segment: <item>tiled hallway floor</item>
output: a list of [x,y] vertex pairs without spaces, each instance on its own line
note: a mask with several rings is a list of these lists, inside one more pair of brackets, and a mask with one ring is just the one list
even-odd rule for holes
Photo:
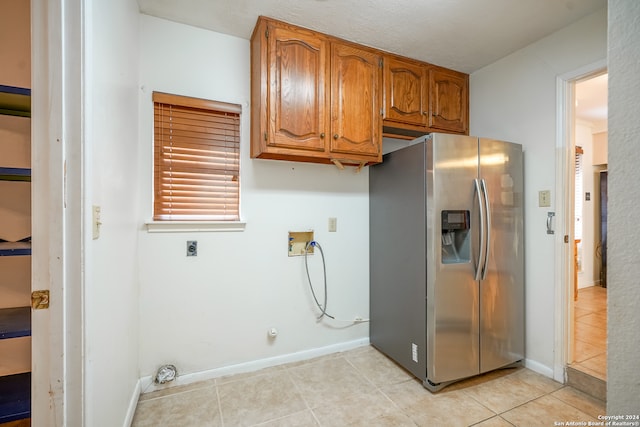
[[575,347],[573,368],[600,379],[606,381],[607,319],[607,289],[599,286],[578,289],[578,298],[574,304],[575,331],[574,342]]
[[597,416],[605,413],[604,403],[525,368],[501,370],[454,384],[435,394],[430,393],[413,377],[372,347],[368,346],[307,361],[270,368],[249,374],[240,374],[144,394],[140,398],[132,426],[283,426],[413,426],[473,426],[489,427],[512,426],[553,426],[554,422],[581,421],[597,421]]

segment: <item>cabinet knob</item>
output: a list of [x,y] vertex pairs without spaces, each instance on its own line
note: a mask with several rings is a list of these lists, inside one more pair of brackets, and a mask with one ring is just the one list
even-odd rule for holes
[[320,138],[323,139],[325,138],[325,133],[324,132],[320,134]]
[[337,140],[339,137],[339,135],[338,134],[334,134],[333,137],[333,138]]

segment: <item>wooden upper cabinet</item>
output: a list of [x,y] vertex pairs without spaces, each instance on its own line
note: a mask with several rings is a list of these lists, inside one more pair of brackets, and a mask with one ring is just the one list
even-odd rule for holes
[[384,60],[384,117],[385,123],[395,127],[397,123],[417,127],[422,130],[428,123],[428,88],[429,90],[427,67],[422,63],[389,55]]
[[454,71],[438,67],[434,67],[429,70],[430,104],[429,127],[435,130],[448,132],[463,133],[468,133],[468,88],[469,84],[468,75]]
[[420,133],[435,132],[468,133],[468,75],[418,61],[389,54],[384,56],[384,117],[385,135],[409,138],[415,137]]
[[382,119],[380,115],[382,100],[381,90],[382,76],[380,57],[375,51],[318,33],[281,22],[262,17],[258,20],[251,42],[251,90],[252,94],[251,141],[251,157],[329,163],[333,161],[361,165],[381,162]]
[[319,151],[323,152],[325,148],[324,134],[327,126],[326,120],[328,111],[328,60],[327,41],[308,34],[269,24],[267,41],[268,47],[268,66],[267,70],[269,90],[269,126],[267,140],[267,146]]
[[381,56],[375,52],[340,43],[333,43],[331,53],[331,130],[332,134],[330,149],[333,157],[339,159],[341,154],[348,154],[373,156],[377,158],[381,157],[381,144],[382,122],[381,118],[382,90]]
[[382,135],[389,136],[410,138],[430,132],[468,133],[468,75],[429,64],[359,45],[327,35],[268,18],[259,17],[251,39],[251,157],[312,162],[365,165],[382,162]]

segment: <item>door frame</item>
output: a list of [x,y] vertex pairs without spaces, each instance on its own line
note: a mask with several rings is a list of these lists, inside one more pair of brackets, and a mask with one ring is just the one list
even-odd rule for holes
[[[574,207],[574,177],[575,173],[574,150],[575,126],[574,113],[574,87],[576,81],[599,74],[607,69],[607,62],[606,58],[556,77],[556,103],[557,107],[556,144],[555,200],[556,214],[555,251],[558,255],[554,271],[555,322],[554,327],[554,357],[553,376],[556,381],[566,383],[566,367],[572,357],[573,349],[573,303],[574,297],[573,282],[574,278],[573,259],[573,245],[568,243],[573,241]],[[567,235],[568,242],[564,243]]]
[[83,149],[84,129],[84,24],[84,0],[31,0],[31,76],[32,98],[31,142],[32,148],[32,290],[50,290],[49,309],[32,310],[32,366],[31,405],[32,425],[84,425],[84,294],[84,252],[83,238],[86,228],[83,213],[84,178],[86,153]]

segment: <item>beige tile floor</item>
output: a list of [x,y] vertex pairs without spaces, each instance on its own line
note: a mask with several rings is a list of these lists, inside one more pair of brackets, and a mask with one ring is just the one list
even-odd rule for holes
[[265,369],[251,374],[240,374],[144,394],[140,398],[132,426],[261,426],[265,427],[310,426],[367,426],[469,426],[490,427],[513,426],[554,426],[555,422],[580,421],[596,421],[598,416],[605,413],[604,403],[525,368],[505,369],[453,384],[434,395],[422,387],[421,383],[370,345],[352,350],[306,361]]
[[575,327],[574,344],[575,348],[574,361],[571,366],[576,369],[595,377],[606,381],[607,305],[607,289],[599,286],[578,289],[578,298],[574,303],[574,312]]

